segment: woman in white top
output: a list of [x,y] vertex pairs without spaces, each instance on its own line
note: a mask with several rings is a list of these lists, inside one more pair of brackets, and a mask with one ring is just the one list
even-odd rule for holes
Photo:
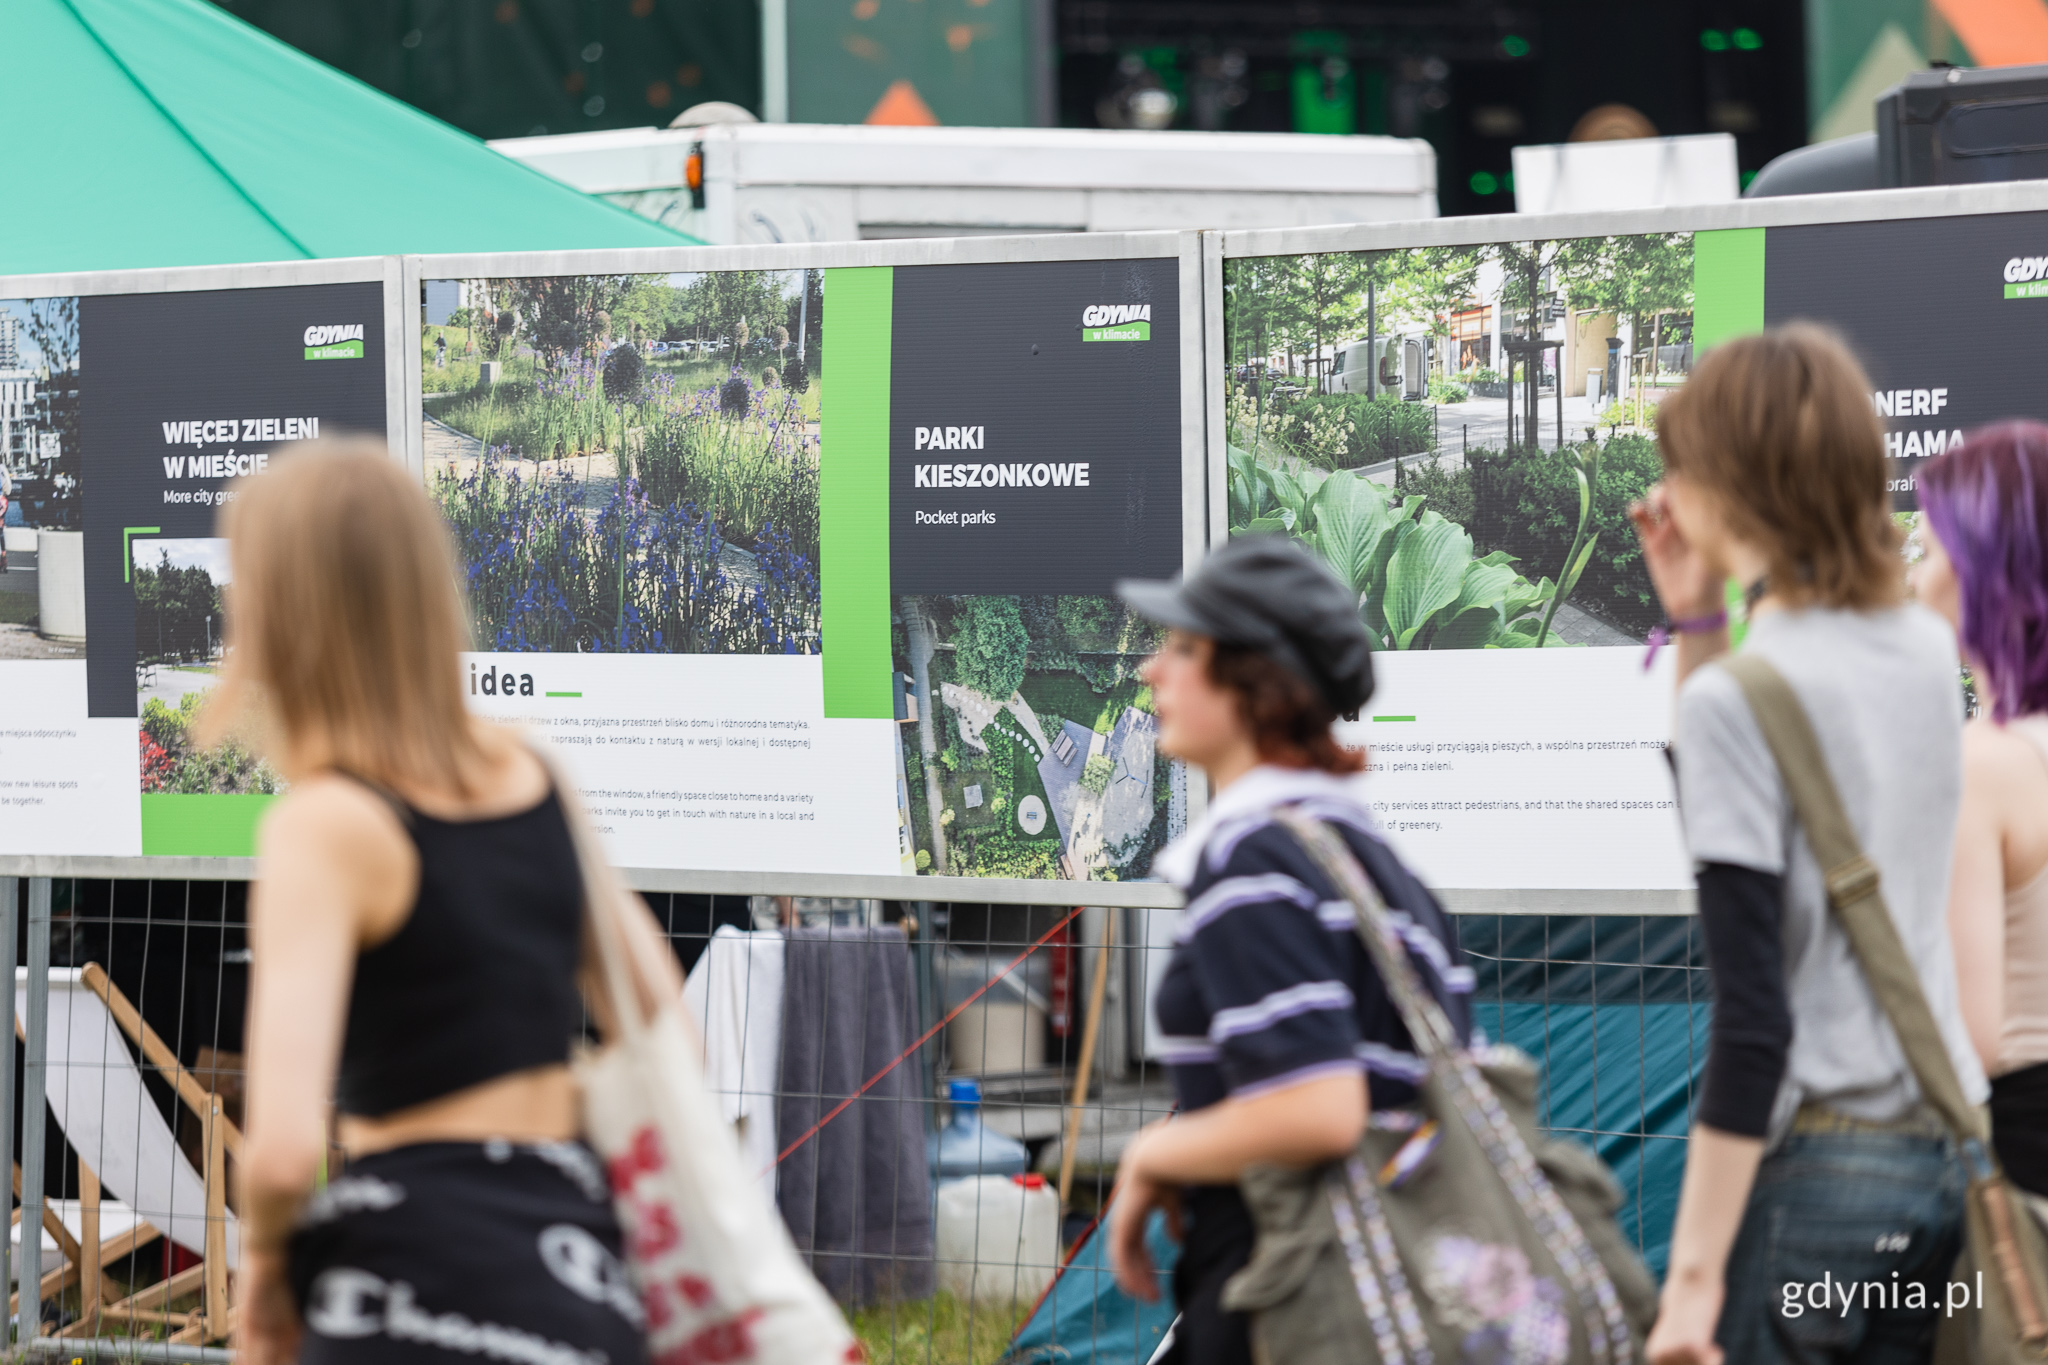
[[1994,1146],[2006,1173],[2023,1188],[2048,1196],[2048,425],[2012,421],[1982,430],[1932,463],[1920,476],[1925,555],[1915,571],[1915,592],[1954,625],[1976,685],[1979,714],[1964,728],[1962,797],[1949,906],[1963,1009],[1973,1043],[1990,1077]]
[[1797,325],[1719,344],[1657,415],[1665,478],[1637,514],[1646,560],[1680,642],[1674,761],[1715,998],[1712,1034],[1656,1327],[1645,1350],[1654,1365],[1787,1365],[1822,1360],[1848,1365],[1925,1361],[1940,1317],[1940,1297],[1809,1312],[1784,1296],[1809,1284],[1918,1283],[1940,1289],[1960,1247],[1964,1177],[1951,1141],[1925,1108],[1898,1040],[1828,907],[1822,876],[1742,688],[1714,659],[1730,648],[1723,602],[1732,581],[1752,604],[1743,650],[1774,665],[1807,711],[1857,837],[1881,874],[1887,902],[1968,1097],[1979,1101],[1985,1085],[1961,1015],[1945,919],[1953,824],[1960,796],[1961,707],[1952,634],[1933,612],[1905,602],[1905,566],[1890,516],[1883,440],[1860,366],[1829,333]]

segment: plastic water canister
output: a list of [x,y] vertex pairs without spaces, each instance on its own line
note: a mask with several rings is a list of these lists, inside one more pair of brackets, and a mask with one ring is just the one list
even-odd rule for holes
[[981,1093],[978,1081],[955,1079],[949,1083],[950,1120],[945,1128],[927,1138],[928,1161],[935,1183],[983,1175],[1015,1175],[1025,1173],[1029,1164],[1028,1152],[1022,1143],[986,1127],[979,1118]]
[[982,1303],[1036,1300],[1051,1280],[1058,1263],[1059,1205],[1057,1195],[1041,1175],[982,1176],[948,1182],[938,1187],[935,1243],[938,1285],[964,1302]]

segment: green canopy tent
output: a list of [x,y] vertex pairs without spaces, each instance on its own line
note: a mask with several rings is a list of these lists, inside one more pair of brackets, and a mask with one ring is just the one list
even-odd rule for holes
[[5,182],[0,198],[0,274],[175,266],[372,255],[689,245],[697,241],[561,184],[491,150],[479,141],[307,56],[201,0],[7,0],[0,4],[0,52],[8,53]]

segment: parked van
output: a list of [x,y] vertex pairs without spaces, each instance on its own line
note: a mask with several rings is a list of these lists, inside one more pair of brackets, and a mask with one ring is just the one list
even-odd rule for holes
[[[1341,343],[1337,349],[1332,367],[1322,385],[1324,392],[1365,394],[1399,397],[1411,402],[1427,400],[1431,363],[1434,358],[1434,339],[1422,333],[1390,333]],[[1376,378],[1372,358],[1376,350],[1379,356]]]

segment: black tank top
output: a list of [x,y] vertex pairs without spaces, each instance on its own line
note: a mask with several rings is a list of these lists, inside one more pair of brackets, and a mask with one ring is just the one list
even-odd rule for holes
[[584,1017],[576,977],[581,953],[582,887],[576,855],[559,800],[552,787],[538,805],[510,816],[445,822],[413,809],[391,794],[364,783],[394,806],[419,852],[419,887],[411,912],[394,936],[357,957],[337,1084],[337,1107],[346,1114],[369,1117],[386,1115],[519,1070],[566,1062]]

